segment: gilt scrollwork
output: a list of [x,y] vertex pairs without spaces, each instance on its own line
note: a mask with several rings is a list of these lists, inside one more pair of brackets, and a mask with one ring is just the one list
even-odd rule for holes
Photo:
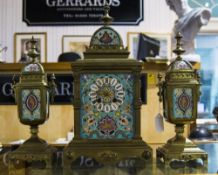
[[118,153],[111,151],[103,151],[105,152],[100,152],[98,155],[99,159],[105,162],[111,162],[115,161],[119,159],[119,157]]

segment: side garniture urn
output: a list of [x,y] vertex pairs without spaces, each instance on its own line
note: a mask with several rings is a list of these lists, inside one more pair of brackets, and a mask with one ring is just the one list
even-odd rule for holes
[[181,54],[185,52],[182,47],[181,41],[182,37],[179,32],[176,37],[177,43],[177,47],[173,52],[177,55],[176,59],[169,65],[165,76],[165,80],[161,81],[162,77],[159,73],[158,77],[159,81],[158,87],[159,85],[159,100],[163,102],[164,117],[166,121],[175,125],[175,129],[176,135],[172,138],[162,147],[157,149],[157,160],[163,163],[167,166],[171,167],[175,162],[175,161],[179,163],[181,167],[186,166],[189,162],[194,160],[201,159],[203,168],[207,166],[207,153],[202,150],[189,140],[183,136],[184,130],[184,125],[192,123],[196,121],[197,115],[197,104],[199,99],[200,93],[200,88],[199,75],[196,70],[193,69],[191,64],[187,61],[182,59]]
[[35,161],[44,161],[46,165],[45,168],[50,170],[55,149],[50,146],[42,139],[38,137],[38,126],[44,123],[49,117],[49,106],[50,96],[53,100],[56,84],[55,86],[54,79],[55,79],[54,75],[51,76],[51,80],[49,83],[47,80],[47,75],[44,70],[43,66],[37,61],[37,57],[39,57],[36,47],[37,41],[33,38],[29,41],[31,44],[31,48],[28,52],[28,56],[33,59],[22,68],[20,79],[18,83],[14,84],[13,88],[15,96],[15,100],[17,104],[18,108],[18,114],[20,122],[25,125],[30,125],[31,137],[23,143],[20,147],[10,154],[10,166],[14,167],[14,164],[19,163],[23,163],[26,167],[25,163],[31,163]]

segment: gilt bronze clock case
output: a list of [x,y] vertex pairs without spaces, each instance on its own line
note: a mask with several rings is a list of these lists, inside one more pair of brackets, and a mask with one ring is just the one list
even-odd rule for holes
[[122,39],[118,33],[112,28],[108,26],[112,18],[108,15],[109,7],[105,6],[105,16],[103,17],[104,25],[97,30],[93,35],[89,46],[84,53],[85,58],[72,63],[72,67],[74,79],[74,125],[75,137],[64,151],[64,174],[70,174],[70,169],[73,162],[82,156],[91,158],[101,164],[115,164],[122,160],[130,158],[138,158],[143,161],[150,161],[152,157],[152,149],[141,139],[141,123],[140,119],[141,115],[140,82],[140,75],[142,68],[142,63],[133,59],[128,59],[129,52],[123,45]]
[[142,63],[132,59],[94,59],[96,60],[87,59],[76,62],[72,64],[74,80],[74,120],[75,136],[73,140],[65,151],[65,163],[76,159],[81,156],[91,157],[103,164],[108,164],[115,163],[126,158],[137,157],[142,158],[145,160],[151,160],[151,148],[141,139],[140,124],[141,126],[140,117],[141,102],[140,97],[140,74],[142,67]]

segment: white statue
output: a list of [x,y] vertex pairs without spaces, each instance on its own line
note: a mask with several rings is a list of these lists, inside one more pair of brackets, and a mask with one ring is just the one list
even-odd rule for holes
[[174,11],[178,17],[178,18],[175,22],[174,29],[173,27],[172,42],[172,48],[175,49],[176,42],[174,38],[175,38],[176,33],[179,32],[181,33],[183,37],[182,41],[183,45],[183,47],[186,51],[184,56],[185,58],[196,59],[193,57],[200,57],[195,54],[194,40],[201,27],[204,25],[207,25],[209,21],[211,16],[211,12],[210,9],[204,8],[204,7],[192,9],[188,4],[188,0],[166,0],[167,5],[169,5],[170,9]]

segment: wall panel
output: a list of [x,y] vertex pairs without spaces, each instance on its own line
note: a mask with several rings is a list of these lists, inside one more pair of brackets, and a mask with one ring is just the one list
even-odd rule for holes
[[[56,62],[58,55],[62,52],[61,45],[61,39],[63,35],[92,35],[94,31],[99,27],[97,26],[44,26],[30,27],[25,24],[22,20],[22,0],[0,0],[0,44],[8,47],[7,53],[2,56],[8,62],[13,62],[13,54],[14,50],[13,41],[13,36],[15,32],[47,32],[48,39],[47,56],[49,62]],[[124,44],[126,45],[126,38],[127,32],[132,31],[151,32],[166,33],[170,33],[175,17],[174,12],[170,11],[164,0],[144,0],[144,21],[138,26],[114,26],[120,33],[124,40]]]

